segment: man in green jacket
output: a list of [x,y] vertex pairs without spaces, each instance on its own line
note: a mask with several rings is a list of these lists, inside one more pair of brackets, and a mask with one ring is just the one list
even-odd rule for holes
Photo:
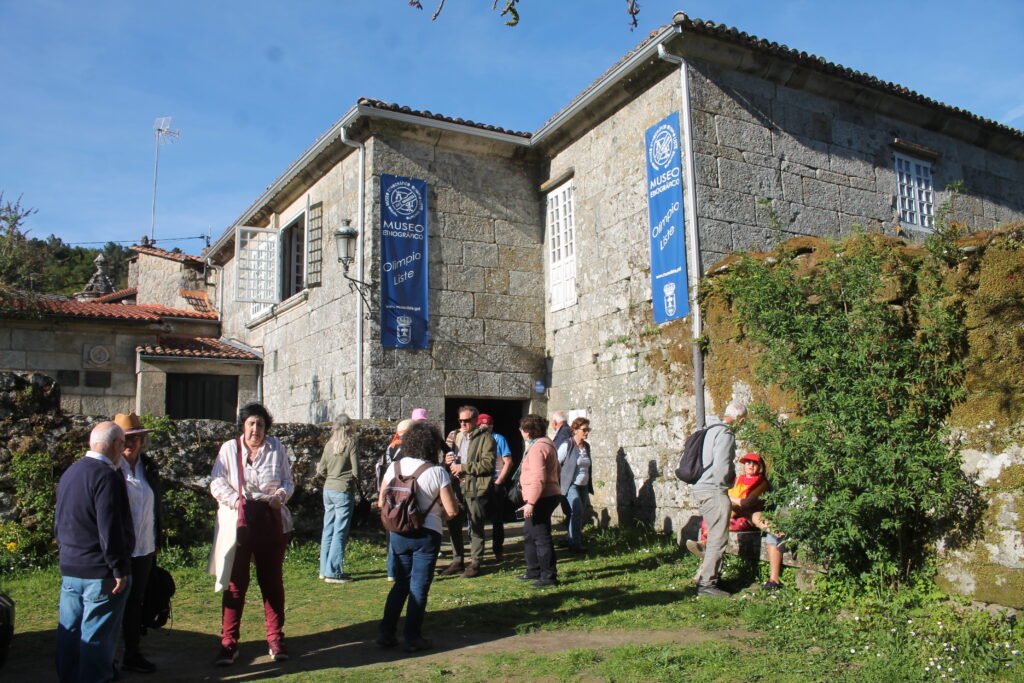
[[488,501],[491,494],[497,447],[491,432],[477,424],[479,412],[475,406],[464,406],[458,409],[459,425],[451,450],[445,457],[454,481],[460,481],[469,520],[471,543],[471,562],[466,566],[463,561],[464,546],[462,540],[463,514],[447,522],[455,556],[453,562],[441,571],[441,575],[451,575],[461,572],[463,577],[471,578],[478,576],[484,551],[484,525],[488,517],[487,513]]

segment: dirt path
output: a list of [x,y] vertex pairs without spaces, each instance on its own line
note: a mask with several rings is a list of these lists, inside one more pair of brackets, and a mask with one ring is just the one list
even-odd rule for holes
[[[577,649],[607,649],[630,644],[655,644],[676,643],[689,645],[711,641],[727,641],[734,647],[758,635],[739,629],[713,631],[684,628],[676,630],[582,631],[546,631],[510,636],[490,634],[434,634],[434,649],[408,656],[399,649],[381,650],[371,641],[340,642],[332,633],[311,635],[288,640],[292,659],[279,665],[269,660],[263,643],[252,641],[242,642],[239,660],[231,667],[215,668],[212,664],[213,652],[209,635],[202,636],[202,647],[188,634],[177,632],[154,633],[147,652],[159,669],[155,674],[122,673],[120,680],[125,682],[206,681],[256,681],[337,667],[353,669],[384,663],[419,662],[453,665],[488,654],[522,652],[551,653]],[[0,680],[40,683],[55,679],[52,653],[52,634],[45,634],[47,642],[30,643],[38,634],[32,633],[15,640],[15,648],[0,675]]]

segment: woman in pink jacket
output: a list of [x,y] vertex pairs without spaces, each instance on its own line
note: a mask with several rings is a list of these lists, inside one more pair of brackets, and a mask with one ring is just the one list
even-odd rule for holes
[[527,567],[526,573],[518,579],[532,582],[532,586],[539,588],[558,584],[555,553],[551,532],[551,516],[561,501],[560,484],[560,467],[553,443],[545,435],[547,425],[544,418],[535,414],[529,414],[520,421],[520,431],[526,446],[520,478],[523,499],[526,503],[522,508],[524,519],[524,551]]

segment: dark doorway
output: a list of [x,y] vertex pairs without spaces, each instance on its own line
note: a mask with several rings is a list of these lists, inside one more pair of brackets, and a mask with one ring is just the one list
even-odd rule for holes
[[181,373],[167,373],[166,406],[167,415],[174,419],[201,418],[234,421],[236,417],[238,386],[238,377],[233,375],[212,375]]
[[518,427],[519,420],[525,415],[528,403],[525,401],[490,399],[467,397],[451,397],[445,399],[445,414],[444,431],[445,435],[458,428],[458,408],[465,405],[475,406],[480,412],[493,416],[495,424],[494,432],[506,437],[516,465],[519,461],[523,453],[523,442]]

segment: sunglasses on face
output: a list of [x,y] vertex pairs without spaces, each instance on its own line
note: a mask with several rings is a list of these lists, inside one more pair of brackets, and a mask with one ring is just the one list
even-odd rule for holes
[[458,423],[472,423],[475,421],[472,419],[461,419],[461,417],[458,421],[460,422]]

